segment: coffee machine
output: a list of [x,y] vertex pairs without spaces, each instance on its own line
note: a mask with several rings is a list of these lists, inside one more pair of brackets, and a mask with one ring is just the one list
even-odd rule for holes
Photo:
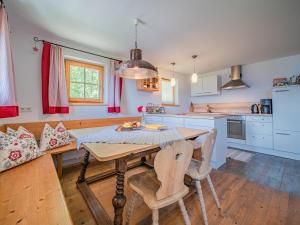
[[272,114],[272,99],[261,99],[260,102],[260,106],[261,114]]

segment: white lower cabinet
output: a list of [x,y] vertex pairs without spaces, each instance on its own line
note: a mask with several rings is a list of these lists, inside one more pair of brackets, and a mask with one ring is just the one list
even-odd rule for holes
[[160,124],[164,123],[162,121],[162,117],[160,116],[151,116],[153,115],[149,116],[147,116],[149,115],[145,116],[145,122],[149,124]]
[[249,123],[247,120],[246,127],[246,134],[262,134],[271,135],[273,134],[272,127],[272,123],[258,122],[254,122],[250,121]]
[[184,127],[184,120],[183,118],[169,117],[162,117],[162,123],[168,126],[169,127]]
[[247,134],[246,140],[246,144],[248,145],[260,147],[269,148],[273,148],[273,136],[271,135],[263,135],[255,134],[257,135],[251,134]]
[[246,119],[246,145],[257,147],[267,148],[272,149],[273,147],[273,130],[272,117],[258,116],[247,116]]
[[281,151],[289,152],[291,153],[300,154],[300,144],[299,146],[300,140],[300,132],[285,131],[279,130],[274,130],[274,149]]
[[227,141],[227,131],[226,118],[213,119],[197,118],[191,118],[187,116],[179,116],[173,117],[175,116],[162,115],[158,116],[152,115],[146,115],[145,117],[146,123],[158,123],[167,125],[169,127],[183,127],[195,129],[210,130],[214,128],[218,131],[216,141],[213,152],[212,161],[211,161],[213,168],[218,168],[226,162],[226,158],[228,154]]

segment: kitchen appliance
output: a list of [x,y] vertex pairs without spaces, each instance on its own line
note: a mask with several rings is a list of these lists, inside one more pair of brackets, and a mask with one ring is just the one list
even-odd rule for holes
[[261,109],[261,113],[264,114],[272,114],[272,99],[261,99],[260,101]]
[[274,149],[282,151],[289,153],[292,153],[292,157],[296,159],[300,157],[300,146],[299,148],[300,135],[300,86],[296,85],[294,86],[280,87],[274,88],[272,93],[273,103],[273,120],[274,142]]
[[240,65],[236,65],[231,67],[231,73],[230,78],[231,80],[229,82],[222,86],[222,89],[226,90],[233,89],[243,88],[247,88],[250,86],[248,85],[242,81],[241,77],[242,77],[241,71],[241,67]]
[[231,139],[230,141],[232,142],[241,143],[245,143],[246,139],[246,117],[242,115],[232,115],[227,117],[227,137]]
[[259,112],[259,106],[257,104],[253,104],[251,107],[251,113],[254,114],[258,114]]

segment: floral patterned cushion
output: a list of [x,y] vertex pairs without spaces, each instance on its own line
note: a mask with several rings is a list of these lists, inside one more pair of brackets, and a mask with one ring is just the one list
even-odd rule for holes
[[6,133],[7,135],[17,137],[17,131],[14,130],[9,127],[7,127]]
[[72,141],[72,140],[69,133],[64,126],[63,123],[59,122],[61,123],[57,124],[56,128],[54,129],[48,124],[46,123],[43,131],[41,135],[40,143],[40,147],[41,151],[44,151],[52,149],[66,145],[70,144]]
[[0,131],[0,171],[3,171],[19,165],[36,158],[44,154],[40,152],[36,141],[33,134],[32,134],[23,127],[19,127],[18,131],[11,130],[6,134]]

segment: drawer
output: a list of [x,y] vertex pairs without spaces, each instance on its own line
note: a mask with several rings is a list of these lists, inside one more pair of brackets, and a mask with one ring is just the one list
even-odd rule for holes
[[156,116],[145,116],[146,123],[151,124],[162,124],[162,117]]
[[189,128],[187,127],[198,129],[196,128],[201,129],[201,127],[210,128],[214,128],[214,120],[204,119],[197,119],[189,118],[185,118],[185,127]]
[[162,123],[168,126],[169,127],[184,127],[184,120],[183,118],[171,117],[163,117],[162,119]]
[[253,135],[260,134],[273,135],[273,132],[272,123],[261,122],[257,122],[247,121],[246,124],[246,133],[249,134],[255,134]]
[[247,134],[246,139],[246,144],[251,146],[260,147],[269,148],[273,148],[273,136],[271,135],[255,135]]
[[275,130],[274,133],[274,149],[282,151],[284,151],[292,153],[300,154],[300,132],[296,132],[286,131]]
[[246,116],[246,121],[257,122],[265,122],[272,123],[272,116]]

